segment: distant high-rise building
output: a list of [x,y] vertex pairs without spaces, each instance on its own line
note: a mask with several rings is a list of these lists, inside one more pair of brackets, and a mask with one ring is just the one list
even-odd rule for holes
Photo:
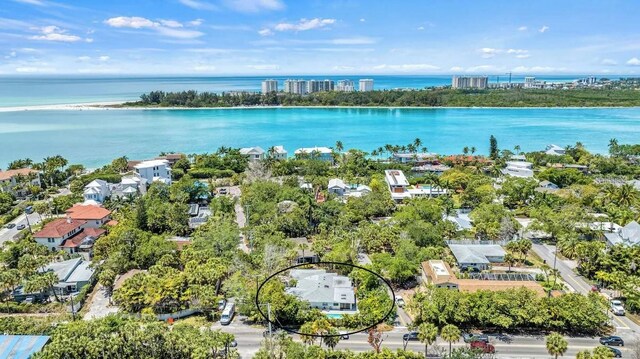
[[373,91],[374,87],[374,80],[372,79],[360,79],[359,82],[359,91],[363,92],[364,91]]
[[338,91],[347,92],[351,92],[355,91],[354,81],[350,80],[340,80],[339,82],[338,80],[335,90]]
[[272,79],[269,79],[262,81],[262,93],[264,94],[272,92],[277,92],[278,90],[278,84],[277,80]]
[[535,87],[536,82],[535,77],[531,76],[529,76],[524,78],[524,87],[527,88],[531,88]]
[[462,89],[469,88],[474,88],[483,89],[487,88],[488,84],[488,77],[484,76],[452,76],[452,88]]
[[303,95],[308,93],[307,85],[307,81],[303,80],[286,80],[284,84],[284,92],[289,93]]
[[307,81],[307,91],[310,93],[316,92],[333,91],[334,89],[334,81],[330,80],[326,79],[328,80],[311,80]]

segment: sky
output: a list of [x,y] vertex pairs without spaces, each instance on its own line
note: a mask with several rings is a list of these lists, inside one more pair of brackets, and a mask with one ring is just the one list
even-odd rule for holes
[[640,4],[638,0],[485,0],[134,0],[0,0],[0,75],[55,74],[233,75],[348,74],[505,74],[554,74],[631,75],[640,73],[640,27],[637,20]]

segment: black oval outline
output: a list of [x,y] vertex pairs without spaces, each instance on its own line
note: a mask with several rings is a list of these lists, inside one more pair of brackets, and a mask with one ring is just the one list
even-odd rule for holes
[[[391,314],[396,306],[395,299],[395,293],[389,281],[387,280],[381,275],[369,269],[354,264],[339,262],[328,262],[320,261],[322,262],[308,263],[304,263],[290,266],[278,271],[271,275],[265,280],[261,284],[258,288],[255,298],[255,304],[258,311],[265,320],[275,326],[290,333],[306,336],[321,338],[328,337],[338,337],[351,335],[366,331],[376,326],[386,320]],[[390,289],[392,297],[392,306],[382,319],[366,328],[351,332],[330,335],[301,333],[297,331],[286,328],[268,319],[268,316],[264,314],[260,308],[259,298],[259,294],[263,286],[271,279],[282,272],[295,268],[305,266],[316,265],[323,264],[343,265],[350,266],[354,268],[361,269],[374,275],[381,279],[387,286]]]

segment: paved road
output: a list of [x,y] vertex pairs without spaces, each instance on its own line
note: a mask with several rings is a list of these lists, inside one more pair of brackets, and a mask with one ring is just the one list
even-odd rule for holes
[[[570,266],[561,259],[557,258],[556,267],[559,271],[563,279],[578,293],[586,294],[591,291],[591,285],[585,281],[583,277],[575,273]],[[639,326],[625,316],[615,316],[609,313],[612,323],[615,327],[618,335],[622,336],[625,340],[629,340],[640,335],[640,326]],[[549,266],[553,267],[554,260],[555,246],[543,244],[534,244],[532,248],[536,254],[546,261]]]
[[[0,230],[0,246],[4,244],[6,241],[13,240],[18,233],[17,227],[22,224],[27,228],[28,228],[26,216],[25,214],[22,214],[9,223],[13,223],[17,226],[9,229],[2,227]],[[40,216],[34,212],[28,216],[29,222],[32,226],[36,224],[40,223]]]
[[[240,229],[244,228],[246,224],[246,217],[244,213],[244,209],[240,201],[241,191],[239,186],[232,186],[228,188],[229,194],[236,201],[234,209],[236,214],[236,222]],[[242,250],[246,253],[250,252],[243,233],[240,237],[240,242],[238,248]]]
[[87,320],[105,317],[110,314],[118,312],[118,307],[110,305],[108,296],[105,289],[101,284],[97,284],[93,294],[91,297],[89,302],[85,304],[89,308],[83,319]]
[[[490,335],[490,341],[496,348],[496,358],[549,358],[543,337],[529,336],[504,336]],[[213,325],[213,329],[218,329],[235,335],[238,345],[237,349],[243,358],[250,358],[256,353],[264,340],[263,335],[265,328],[243,325],[237,317],[232,324],[228,326]],[[336,349],[347,349],[358,352],[371,351],[371,347],[367,341],[367,333],[352,334],[348,340],[341,340]],[[568,338],[569,346],[568,350],[564,357],[575,357],[577,352],[587,349],[592,349],[599,345],[597,338]],[[402,335],[408,331],[403,328],[396,328],[387,334],[382,346],[393,350],[403,348]],[[448,349],[448,344],[439,338],[435,345],[430,347],[429,353],[437,353]],[[422,353],[424,349],[424,345],[417,341],[412,341],[408,343],[407,349]],[[453,344],[453,347],[461,347],[467,345],[461,341]],[[628,356],[628,349],[621,348],[624,357]],[[294,340],[300,342],[299,335],[291,334]]]

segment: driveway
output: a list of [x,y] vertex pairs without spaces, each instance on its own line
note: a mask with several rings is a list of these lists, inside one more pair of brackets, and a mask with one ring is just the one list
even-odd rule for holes
[[[241,191],[239,186],[232,186],[228,188],[229,194],[235,201],[235,206],[234,208],[236,216],[236,222],[241,230],[243,228],[246,226],[246,218],[243,207],[240,202],[241,195]],[[242,250],[246,253],[249,253],[250,251],[247,245],[244,234],[241,234],[239,243],[238,248]]]
[[99,284],[97,284],[92,296],[90,298],[88,303],[86,303],[88,310],[82,319],[87,320],[101,318],[113,313],[118,313],[118,307],[109,304],[109,299],[103,286]]

